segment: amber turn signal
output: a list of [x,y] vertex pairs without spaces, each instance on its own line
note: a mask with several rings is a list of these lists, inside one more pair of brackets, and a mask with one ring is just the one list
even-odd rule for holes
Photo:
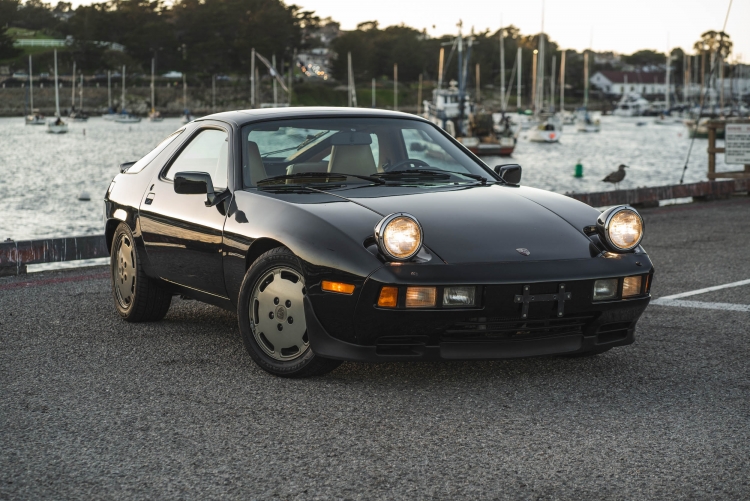
[[355,291],[355,286],[351,284],[342,283],[338,282],[326,281],[322,281],[321,288],[325,291],[346,294],[351,294]]
[[642,276],[630,276],[623,279],[622,298],[626,298],[641,295],[641,290]]
[[377,304],[380,307],[396,308],[398,299],[398,287],[390,287],[386,286],[381,289]]

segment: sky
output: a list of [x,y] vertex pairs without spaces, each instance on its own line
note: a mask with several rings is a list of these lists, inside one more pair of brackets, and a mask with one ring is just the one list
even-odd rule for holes
[[[580,51],[589,47],[596,51],[612,51],[627,54],[643,49],[653,49],[662,52],[675,47],[690,49],[701,33],[712,29],[718,31],[722,28],[730,0],[546,0],[544,4],[544,31],[561,47]],[[375,20],[383,27],[402,23],[421,30],[425,28],[430,36],[456,33],[458,20],[462,19],[465,33],[473,27],[480,32],[488,28],[493,32],[503,25],[514,24],[525,34],[538,33],[541,29],[543,0],[373,0],[284,0],[288,4],[296,4],[323,17],[330,17],[341,23],[341,29],[352,30],[361,22]],[[734,44],[732,59],[750,63],[750,0],[733,0],[726,28]],[[71,0],[74,5],[93,2],[85,0]]]

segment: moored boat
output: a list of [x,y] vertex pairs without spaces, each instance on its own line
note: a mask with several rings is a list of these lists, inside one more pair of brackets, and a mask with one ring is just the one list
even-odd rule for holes
[[58,72],[57,63],[57,52],[54,48],[54,61],[55,83],[56,118],[47,122],[47,132],[57,134],[66,133],[68,130],[68,124],[63,121],[60,114],[59,97]]

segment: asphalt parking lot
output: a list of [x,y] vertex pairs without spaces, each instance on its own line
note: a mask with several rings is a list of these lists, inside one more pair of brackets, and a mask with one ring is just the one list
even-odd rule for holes
[[[120,320],[113,307],[105,267],[0,279],[0,499],[227,499],[436,499],[750,499],[750,283],[688,297],[709,306],[650,305],[640,322],[636,343],[590,359],[548,358],[485,362],[345,364],[326,377],[291,381],[269,376],[254,365],[241,344],[234,315],[213,307],[176,299],[166,319],[160,323],[131,325]],[[750,196],[725,201],[643,210],[647,232],[644,244],[657,268],[652,294],[657,298],[750,279]],[[748,305],[748,309],[722,309],[716,304]]]

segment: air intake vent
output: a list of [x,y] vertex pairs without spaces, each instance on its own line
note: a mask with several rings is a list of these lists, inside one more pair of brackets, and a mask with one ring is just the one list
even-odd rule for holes
[[587,316],[578,316],[559,319],[533,320],[526,321],[510,320],[499,318],[477,318],[454,324],[441,336],[441,341],[473,341],[522,340],[561,336],[575,334],[582,334],[586,325],[593,317]]

